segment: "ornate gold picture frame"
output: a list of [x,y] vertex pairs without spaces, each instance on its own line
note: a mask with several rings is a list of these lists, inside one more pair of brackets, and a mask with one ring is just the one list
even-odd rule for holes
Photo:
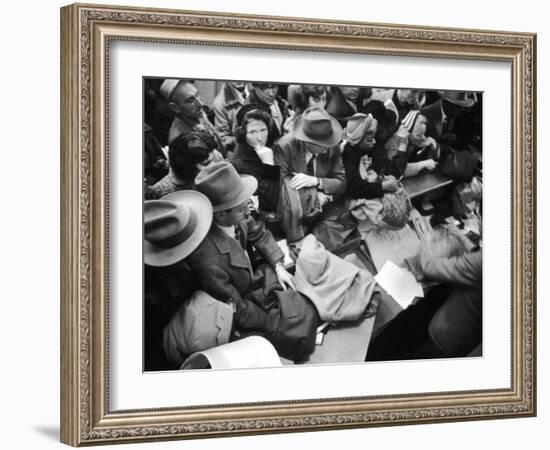
[[[75,4],[61,9],[61,358],[61,441],[74,446],[158,440],[306,431],[376,426],[532,416],[536,414],[536,137],[536,34],[437,28],[260,16]],[[264,401],[172,406],[160,405],[153,408],[113,409],[111,402],[113,394],[110,382],[110,294],[110,211],[109,194],[114,172],[109,164],[109,95],[110,45],[124,41],[190,46],[202,45],[256,49],[274,49],[305,52],[423,58],[454,61],[497,62],[510,64],[511,132],[511,182],[507,187],[510,192],[511,298],[503,300],[503,308],[510,307],[510,325],[509,386],[483,389],[398,393],[378,395]]]

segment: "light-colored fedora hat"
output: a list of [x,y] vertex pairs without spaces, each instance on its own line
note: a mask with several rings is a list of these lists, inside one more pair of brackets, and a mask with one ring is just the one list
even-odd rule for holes
[[329,147],[336,145],[342,140],[343,130],[337,120],[331,116],[322,108],[318,106],[312,106],[304,111],[301,115],[296,118],[292,132],[295,137],[300,140],[322,146]]
[[177,87],[182,80],[178,79],[165,79],[161,85],[159,91],[161,96],[168,102],[170,102],[173,94],[175,91]]
[[471,107],[476,103],[477,97],[474,92],[456,91],[440,91],[439,93],[441,97],[445,100],[458,106],[467,108]]
[[241,204],[250,199],[256,190],[258,185],[257,179],[249,175],[239,175],[233,165],[226,161],[221,161],[209,165],[201,170],[195,179],[195,183],[198,190],[206,196],[210,200],[214,212],[227,210]]
[[158,200],[145,201],[144,210],[144,263],[151,266],[166,266],[174,264],[184,259],[196,249],[201,243],[210,229],[213,217],[212,207],[207,197],[196,191],[185,190],[171,193]]

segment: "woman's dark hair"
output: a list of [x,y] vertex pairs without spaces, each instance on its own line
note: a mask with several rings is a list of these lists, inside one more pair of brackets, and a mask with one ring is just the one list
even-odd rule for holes
[[397,118],[396,114],[392,111],[386,108],[383,102],[376,100],[370,100],[362,110],[363,114],[371,114],[378,121],[378,128],[376,138],[379,142],[384,142],[396,131],[397,127],[395,123]]
[[193,181],[198,173],[197,164],[202,162],[208,159],[210,152],[217,148],[214,138],[207,131],[198,131],[180,135],[170,144],[169,151],[169,164],[176,176],[184,180]]
[[312,97],[316,100],[319,100],[324,93],[328,98],[328,90],[327,86],[321,85],[302,85],[299,93],[296,95],[295,100],[297,110],[297,114],[302,112],[309,107],[309,98]]
[[255,108],[245,112],[240,118],[239,122],[239,126],[235,129],[235,134],[238,144],[246,144],[246,129],[248,124],[253,120],[261,121],[265,123],[267,127],[268,131],[268,135],[267,140],[269,141],[273,124],[271,115],[265,109],[261,108]]

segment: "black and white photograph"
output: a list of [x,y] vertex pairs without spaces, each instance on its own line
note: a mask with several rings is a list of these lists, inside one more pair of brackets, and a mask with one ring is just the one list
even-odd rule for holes
[[284,84],[267,81],[143,77],[143,265],[144,277],[143,370],[148,371],[277,367],[307,364],[338,364],[483,356],[482,321],[482,292],[483,92],[423,89],[408,87]]

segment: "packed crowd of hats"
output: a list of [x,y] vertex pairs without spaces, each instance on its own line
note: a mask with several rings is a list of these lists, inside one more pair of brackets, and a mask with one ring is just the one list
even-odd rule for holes
[[[191,354],[254,335],[261,335],[273,345],[279,355],[297,363],[306,360],[315,345],[315,331],[322,321],[351,320],[376,312],[371,299],[378,289],[370,272],[351,270],[333,253],[361,230],[405,228],[415,207],[403,182],[408,178],[437,173],[454,184],[453,198],[444,198],[440,210],[430,216],[433,226],[451,216],[467,221],[480,214],[482,159],[482,94],[471,92],[237,82],[208,82],[219,88],[209,105],[201,100],[200,83],[185,79],[146,79],[144,86],[144,251],[145,273],[145,370],[178,368]],[[471,273],[465,285],[472,291],[479,317],[468,318],[475,329],[454,346],[432,332],[429,351],[434,355],[463,356],[479,344],[481,258],[479,252],[439,253],[441,261],[457,265],[447,269],[455,277],[466,257]],[[418,280],[443,266],[425,252],[408,264]],[[442,318],[434,328],[451,316],[440,311]],[[443,334],[449,335],[447,322]]]

